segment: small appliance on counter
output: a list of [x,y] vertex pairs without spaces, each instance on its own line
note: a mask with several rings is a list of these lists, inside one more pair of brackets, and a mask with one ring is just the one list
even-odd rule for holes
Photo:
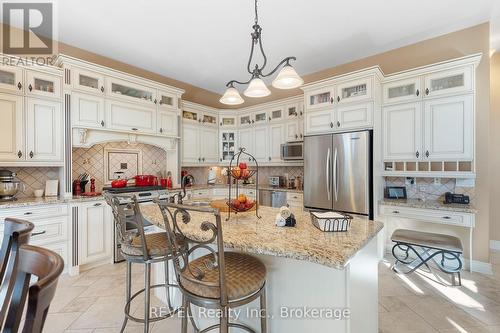
[[281,176],[269,176],[268,179],[269,186],[274,187],[284,187],[285,185],[285,177]]
[[462,204],[467,205],[465,204],[470,204],[470,198],[468,195],[451,193],[452,192],[446,192],[445,195],[445,199],[444,203],[447,204]]
[[215,168],[210,168],[209,171],[207,180],[207,184],[210,185],[216,185],[217,173]]
[[385,188],[384,193],[384,197],[388,199],[407,199],[407,195],[406,188],[404,187],[389,186]]
[[11,201],[16,200],[15,196],[22,187],[24,191],[24,185],[19,181],[15,179],[16,173],[12,172],[8,170],[0,170],[0,201]]

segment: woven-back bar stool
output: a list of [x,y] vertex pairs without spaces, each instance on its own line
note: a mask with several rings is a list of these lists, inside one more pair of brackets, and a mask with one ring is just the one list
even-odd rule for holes
[[[192,318],[190,305],[201,307],[220,310],[220,319],[219,323],[203,329],[196,327],[194,320],[190,320],[196,332],[203,333],[218,329],[222,333],[227,333],[230,327],[238,328],[252,333],[256,332],[252,327],[238,323],[230,322],[228,317],[229,309],[245,305],[260,297],[260,333],[266,333],[267,329],[266,314],[266,294],[265,290],[266,276],[266,268],[261,261],[247,254],[232,252],[224,252],[222,225],[219,210],[208,207],[197,207],[175,204],[157,200],[163,216],[172,252],[176,252],[177,258],[174,262],[175,273],[182,293],[182,305],[183,311],[181,333],[187,333],[188,316]],[[206,237],[199,239],[190,238],[185,235],[179,225],[191,223],[192,215],[196,214],[203,221],[200,225],[200,229]],[[190,243],[189,250],[185,252],[178,251],[184,243]]]
[[[143,323],[145,333],[149,333],[149,324],[173,316],[179,309],[172,306],[170,298],[170,288],[177,288],[177,285],[170,282],[168,264],[168,262],[174,259],[176,255],[171,251],[172,247],[168,243],[168,238],[165,232],[149,234],[145,234],[144,229],[144,219],[140,211],[139,204],[135,196],[105,194],[105,198],[107,202],[111,207],[114,215],[115,227],[119,242],[121,246],[121,251],[127,263],[126,282],[126,302],[124,310],[125,317],[121,330],[123,332],[129,319],[133,321]],[[154,288],[165,288],[168,309],[168,313],[164,315],[152,318],[150,315],[150,291]],[[132,264],[145,264],[145,287],[133,294],[131,288],[131,278]],[[164,263],[165,268],[164,272],[165,276],[164,283],[151,285],[151,264],[155,263]],[[144,318],[139,318],[135,317],[130,314],[130,307],[133,300],[144,292]],[[187,251],[187,245],[179,239],[175,253],[182,253]],[[124,202],[128,211],[133,210],[133,216],[125,215]],[[131,230],[126,228],[126,224],[131,224],[136,228]]]

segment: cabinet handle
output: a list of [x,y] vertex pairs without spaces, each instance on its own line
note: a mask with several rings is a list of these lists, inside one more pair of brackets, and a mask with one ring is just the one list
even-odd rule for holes
[[199,119],[198,122],[201,123],[201,119]]
[[426,95],[429,95],[430,91],[429,92],[429,88],[426,88],[426,92],[425,90]]
[[44,230],[44,231],[32,233],[31,236],[36,236],[41,235],[46,233],[46,230]]
[[159,130],[160,133],[163,133],[163,129],[161,127]]
[[137,128],[133,128],[130,130],[134,131],[138,131],[138,129]]
[[222,126],[222,122],[220,122],[220,126]]
[[220,158],[220,162],[222,162],[222,158]]
[[295,135],[295,139],[298,139],[298,135],[296,133]]
[[157,99],[155,99],[154,102],[154,104],[157,104]]
[[198,161],[201,162],[201,158],[199,156]]
[[33,159],[34,154],[33,151],[30,151],[29,155],[31,159],[32,157]]
[[100,89],[103,94],[104,92],[104,86],[101,86],[101,89]]
[[30,212],[25,212],[24,215],[31,215],[34,213]]
[[21,158],[23,154],[22,153],[19,149],[17,156],[20,158]]
[[426,154],[427,159],[428,158],[430,154],[428,150],[427,149],[425,156]]
[[253,120],[251,121],[252,125],[255,121]]
[[272,119],[271,117],[268,118],[270,122]]
[[340,96],[337,96],[337,102],[340,102],[341,99]]
[[341,125],[339,121],[337,121],[337,127],[340,127]]
[[303,138],[303,134],[300,134],[300,138],[302,139]]
[[251,161],[251,158],[249,156],[248,160]]
[[303,111],[300,111],[300,116],[304,115],[303,114]]
[[202,159],[203,163],[205,160],[204,156]]
[[418,150],[415,155],[416,155],[416,156],[418,159],[420,155]]
[[20,91],[22,88],[22,86],[21,81],[20,83],[19,81],[17,86]]
[[334,100],[332,96],[330,99],[330,103],[333,104]]
[[271,157],[268,157],[268,160],[271,161]]
[[31,84],[30,83],[28,87],[30,92],[31,92],[33,88]]
[[101,203],[95,203],[94,206],[96,207],[101,206]]
[[101,125],[103,128],[105,124],[103,120],[102,120],[100,124],[101,124]]
[[446,219],[451,219],[451,217],[449,216],[444,216],[441,218]]
[[391,213],[398,214],[400,213],[400,212],[396,210]]
[[331,122],[330,125],[331,128],[333,128],[333,122]]
[[420,93],[418,88],[416,91],[416,96],[418,97]]

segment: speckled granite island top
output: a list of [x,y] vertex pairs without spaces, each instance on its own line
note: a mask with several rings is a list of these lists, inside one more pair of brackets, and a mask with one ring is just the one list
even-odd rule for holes
[[[342,269],[354,255],[368,243],[383,227],[383,223],[359,219],[352,220],[350,230],[346,232],[325,233],[320,231],[311,224],[310,215],[306,212],[294,213],[297,220],[297,226],[293,228],[285,227],[276,227],[274,222],[278,209],[269,207],[259,207],[259,213],[262,218],[258,220],[254,212],[248,212],[235,215],[231,215],[230,221],[225,221],[228,213],[222,213],[224,245],[228,248],[250,253],[283,257],[307,261],[335,268]],[[208,235],[199,229],[201,222],[207,220],[214,221],[214,217],[204,213],[191,212],[192,220],[188,225],[180,224],[181,229],[188,237],[198,240],[207,239]],[[156,224],[161,226],[164,222],[158,207],[154,205],[140,207],[144,217]]]

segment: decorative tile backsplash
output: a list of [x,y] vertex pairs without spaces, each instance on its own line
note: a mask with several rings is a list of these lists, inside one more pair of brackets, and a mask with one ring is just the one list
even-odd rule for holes
[[475,193],[474,191],[474,187],[461,187],[456,185],[456,179],[446,178],[440,178],[440,184],[434,184],[434,178],[415,178],[415,184],[409,185],[405,185],[405,177],[385,177],[385,186],[401,186],[406,187],[407,193],[407,197],[411,199],[422,199],[428,201],[444,200],[444,193],[449,192],[469,195],[472,203],[474,200]]
[[59,179],[59,167],[7,167],[5,168],[0,168],[2,170],[6,169],[16,173],[16,178],[24,184],[25,190],[21,187],[21,191],[18,192],[16,196],[17,198],[30,197],[34,196],[33,192],[37,189],[45,189],[45,184],[46,180],[55,180]]
[[[113,173],[120,170],[124,171],[124,178],[135,175],[139,166],[138,164],[142,165],[142,169],[141,174],[149,174],[158,176],[161,171],[165,172],[166,166],[166,153],[163,149],[150,145],[137,143],[130,145],[126,142],[115,142],[95,145],[90,148],[73,148],[73,179],[76,179],[80,174],[89,173],[90,177],[96,179],[96,190],[100,191],[106,182],[105,157],[105,151],[112,152],[108,165],[110,176],[113,177]],[[136,157],[138,151],[142,157],[142,162],[136,158],[131,158],[134,152]],[[123,154],[120,154],[120,150],[123,150]]]
[[[268,176],[284,176],[287,172],[289,178],[299,176],[303,177],[303,167],[290,167],[286,166],[274,167],[264,166],[259,168],[259,183],[262,185],[268,185]],[[208,175],[210,168],[214,168],[216,172],[217,178],[217,183],[224,183],[225,181],[221,174],[222,167],[186,167],[181,170],[185,170],[189,173],[194,176],[197,184],[207,184]]]

